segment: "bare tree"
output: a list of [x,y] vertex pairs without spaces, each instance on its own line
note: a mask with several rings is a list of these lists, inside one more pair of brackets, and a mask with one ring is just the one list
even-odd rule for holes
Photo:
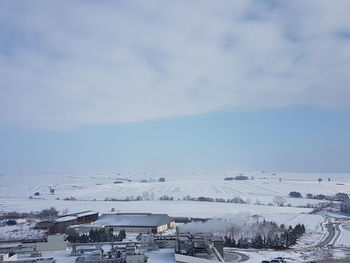
[[55,189],[49,186],[50,192],[52,194],[54,194],[55,193]]
[[284,205],[286,201],[286,199],[281,196],[275,196],[273,199],[273,203],[274,203],[278,206],[284,206]]

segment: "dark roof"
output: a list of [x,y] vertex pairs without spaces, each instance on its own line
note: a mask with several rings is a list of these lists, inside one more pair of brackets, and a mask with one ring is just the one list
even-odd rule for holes
[[104,214],[93,224],[98,225],[102,225],[114,227],[155,227],[167,224],[174,220],[166,214],[139,214],[133,213],[135,214]]

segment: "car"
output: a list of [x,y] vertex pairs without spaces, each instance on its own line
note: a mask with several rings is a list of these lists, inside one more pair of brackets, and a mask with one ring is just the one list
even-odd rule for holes
[[279,260],[281,262],[285,262],[283,257],[276,257],[275,259]]
[[263,260],[263,261],[260,262],[262,263],[269,263],[271,262],[267,260]]

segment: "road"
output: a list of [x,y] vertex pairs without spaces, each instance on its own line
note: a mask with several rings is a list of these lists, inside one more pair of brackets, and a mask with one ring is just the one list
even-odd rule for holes
[[246,261],[250,258],[248,256],[242,253],[234,251],[232,248],[225,248],[224,251],[224,256],[225,262],[229,263],[242,262]]
[[326,237],[317,244],[316,247],[321,248],[323,248],[327,246],[328,245],[332,245],[334,244],[333,240],[337,233],[339,235],[337,230],[339,229],[339,223],[337,224],[330,222],[329,221],[326,225],[325,223],[325,227],[327,231],[328,232]]

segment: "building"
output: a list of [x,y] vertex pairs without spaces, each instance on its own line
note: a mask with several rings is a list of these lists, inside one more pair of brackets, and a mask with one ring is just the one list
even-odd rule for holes
[[10,252],[8,253],[0,253],[0,262],[11,261],[17,261],[17,254],[15,253]]
[[340,211],[344,213],[350,214],[350,201],[343,201],[340,205]]
[[34,228],[35,229],[39,229],[49,231],[50,227],[52,227],[54,223],[54,220],[43,220],[45,221],[41,221],[36,224]]
[[21,243],[27,247],[31,247],[35,250],[33,251],[49,251],[66,250],[68,241],[65,241],[66,235],[60,234],[56,234],[58,235],[48,235],[47,237],[47,241],[43,242],[25,243]]
[[92,224],[88,225],[82,225],[78,228],[80,233],[86,233],[92,229],[96,229],[104,227],[112,228],[114,232],[118,232],[122,230],[129,232],[154,234],[163,232],[171,228],[175,227],[174,219],[165,214],[138,213],[113,213],[109,214],[103,214],[97,221]]
[[69,214],[58,218],[52,222],[49,228],[49,232],[52,233],[64,233],[66,232],[68,227],[73,225],[82,224],[88,224],[93,222],[97,220],[98,218],[98,212],[96,212],[89,210],[90,211],[86,211],[75,213]]
[[94,252],[86,253],[83,255],[76,258],[75,262],[78,263],[146,263],[148,262],[148,258],[146,255],[142,254],[135,254],[109,253],[106,255],[104,254],[100,251],[92,251]]
[[80,212],[76,213],[73,213],[65,216],[73,216],[77,217],[77,220],[78,224],[84,224],[93,222],[97,220],[99,215],[98,212],[93,211],[89,210],[87,211]]
[[50,227],[49,229],[49,233],[65,233],[67,229],[69,226],[78,224],[77,217],[75,216],[68,216],[68,215],[66,216],[57,218]]

